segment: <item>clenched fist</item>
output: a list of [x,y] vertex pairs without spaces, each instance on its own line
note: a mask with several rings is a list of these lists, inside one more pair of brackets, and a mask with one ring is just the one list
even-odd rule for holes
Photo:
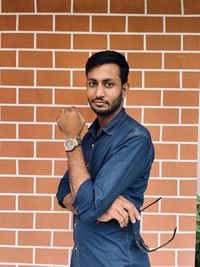
[[72,138],[80,138],[81,133],[84,127],[86,121],[85,120],[82,114],[74,107],[69,107],[71,108],[67,108],[63,109],[57,118],[57,123],[60,130],[63,134],[65,139]]

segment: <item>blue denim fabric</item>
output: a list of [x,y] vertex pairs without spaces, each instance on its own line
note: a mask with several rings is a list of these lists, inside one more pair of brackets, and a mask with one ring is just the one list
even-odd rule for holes
[[[146,189],[149,177],[151,166],[154,159],[154,149],[149,132],[146,128],[127,115],[123,107],[122,109],[112,121],[97,135],[98,124],[97,120],[91,125],[88,132],[83,139],[82,144],[84,154],[87,166],[91,175],[91,179],[87,179],[80,187],[75,197],[73,205],[78,210],[78,215],[74,216],[74,240],[75,244],[73,251],[71,262],[71,267],[150,267],[148,255],[139,249],[135,242],[133,232],[140,230],[140,220],[133,224],[129,221],[128,226],[124,228],[120,228],[119,224],[115,219],[105,223],[98,223],[97,218],[106,211],[106,210],[119,195],[123,195],[127,199],[133,203],[139,210],[144,200],[144,193]],[[57,195],[58,203],[65,208],[62,202],[64,198],[70,191],[68,172],[66,172],[59,185]]]

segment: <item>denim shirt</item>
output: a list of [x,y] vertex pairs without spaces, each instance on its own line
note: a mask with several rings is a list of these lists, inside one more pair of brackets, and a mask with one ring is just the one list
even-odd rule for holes
[[[82,146],[86,162],[91,178],[82,183],[75,197],[73,205],[77,209],[78,215],[74,215],[74,240],[75,244],[73,250],[71,262],[71,267],[123,267],[127,266],[132,267],[149,267],[150,265],[147,254],[140,250],[136,245],[133,234],[134,231],[139,231],[140,225],[140,220],[133,225],[129,219],[128,227],[120,228],[119,223],[114,219],[108,222],[102,223],[98,223],[97,219],[101,215],[109,208],[112,203],[119,195],[123,196],[134,204],[139,211],[144,199],[144,193],[147,187],[151,166],[154,159],[154,148],[148,130],[143,126],[126,114],[124,107],[107,126],[98,133],[98,119],[95,120],[82,140]],[[64,208],[63,199],[70,191],[68,172],[66,172],[60,182],[57,194],[58,203]]]

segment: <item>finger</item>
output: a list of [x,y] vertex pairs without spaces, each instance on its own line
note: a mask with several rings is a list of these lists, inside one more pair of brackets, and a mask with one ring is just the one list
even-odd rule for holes
[[79,117],[82,123],[85,124],[86,122],[86,121],[81,112],[78,112]]
[[129,214],[125,209],[121,207],[117,207],[117,211],[123,218],[125,226],[129,225],[128,224],[129,218]]
[[121,228],[124,228],[126,225],[123,215],[122,217],[121,215],[116,209],[115,211],[111,213],[112,218],[116,220],[117,220],[120,225]]
[[124,207],[127,211],[129,215],[131,222],[134,223],[136,222],[135,212],[135,208],[134,205],[133,205],[129,203],[124,203]]

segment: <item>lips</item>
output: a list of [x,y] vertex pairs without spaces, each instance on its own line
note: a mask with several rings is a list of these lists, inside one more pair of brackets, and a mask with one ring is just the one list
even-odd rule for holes
[[103,100],[99,100],[95,99],[96,100],[92,100],[92,104],[93,103],[97,106],[103,106],[104,104],[108,104],[108,102]]

